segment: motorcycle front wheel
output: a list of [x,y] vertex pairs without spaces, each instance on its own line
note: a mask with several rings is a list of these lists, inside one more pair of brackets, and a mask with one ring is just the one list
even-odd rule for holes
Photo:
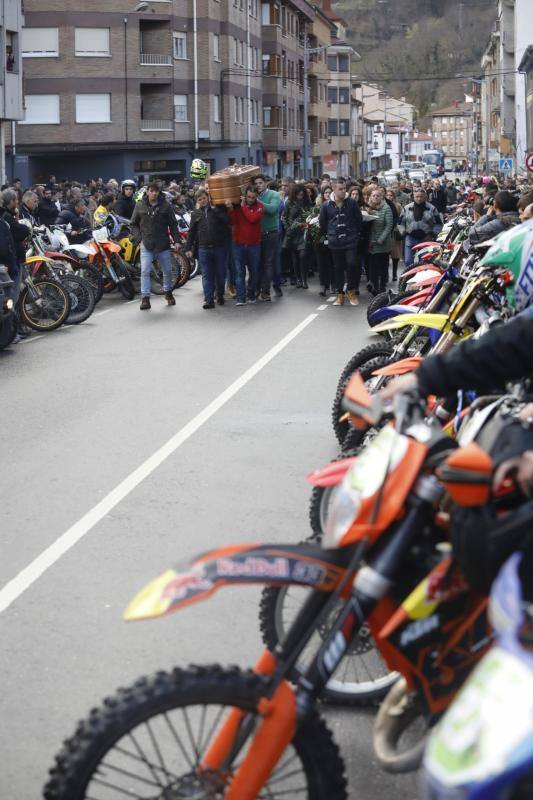
[[37,331],[45,332],[57,329],[65,322],[70,312],[71,302],[69,293],[59,282],[50,278],[46,278],[32,281],[38,296],[34,298],[30,293],[28,287],[24,287],[20,296],[20,314],[22,323]]
[[[150,678],[142,678],[129,688],[119,690],[117,694],[92,711],[86,720],[80,722],[74,735],[66,741],[56,759],[43,793],[45,800],[115,800],[119,797],[151,798],[222,800],[240,763],[245,755],[258,721],[257,706],[265,691],[264,679],[253,673],[211,666],[161,672]],[[315,711],[298,725],[291,744],[284,753],[257,797],[266,800],[278,800],[295,797],[316,800],[345,800],[347,796],[343,761],[328,729]],[[248,739],[222,771],[203,769],[202,761],[231,707],[243,710],[252,723]]]
[[79,324],[85,321],[90,317],[94,310],[96,305],[96,296],[91,283],[77,274],[69,273],[61,277],[60,282],[66,288],[69,293],[71,301],[71,309],[67,319],[67,324]]
[[118,278],[118,281],[117,285],[120,292],[126,300],[133,300],[135,296],[135,288],[129,270],[127,263],[119,256],[115,256],[113,260],[113,267]]

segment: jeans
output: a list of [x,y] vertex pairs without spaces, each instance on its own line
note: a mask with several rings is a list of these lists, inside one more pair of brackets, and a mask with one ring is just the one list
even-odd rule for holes
[[150,282],[150,276],[154,259],[156,257],[163,272],[163,288],[165,292],[170,291],[172,286],[172,271],[171,254],[170,249],[158,252],[149,250],[141,243],[140,253],[141,263],[141,296],[150,296],[151,285]]
[[320,242],[316,244],[316,259],[318,266],[320,284],[328,291],[332,284],[333,272],[333,268],[331,252],[327,246]]
[[348,250],[331,250],[334,268],[335,289],[338,295],[344,292],[345,274],[346,273],[347,290],[358,290],[361,276],[361,264],[355,248]]
[[407,234],[405,238],[404,249],[404,259],[406,268],[410,267],[413,263],[415,254],[412,250],[413,247],[419,244],[421,240],[414,238]]
[[[235,267],[235,278],[236,298],[238,302],[245,302],[247,295],[249,299],[255,299],[258,288],[261,249],[261,245],[245,245],[233,242],[233,256]],[[246,292],[246,268],[248,268],[248,289]]]
[[271,284],[278,286],[280,285],[281,277],[278,270],[278,249],[279,245],[278,238],[278,231],[264,232],[262,238],[261,251],[260,287],[263,292],[270,293]]
[[228,254],[226,276],[226,281],[229,286],[235,287],[236,283],[236,271],[233,253],[232,248],[228,248]]
[[198,256],[202,274],[202,280],[204,295],[206,302],[213,302],[215,290],[218,297],[224,296],[226,271],[228,254],[228,247],[225,245],[218,246],[209,248],[205,247],[199,247]]

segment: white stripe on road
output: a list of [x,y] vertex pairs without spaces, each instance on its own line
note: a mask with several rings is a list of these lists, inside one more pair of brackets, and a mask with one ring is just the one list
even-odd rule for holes
[[316,310],[318,311],[322,311],[328,308],[327,304],[323,304],[323,305],[318,306]]
[[333,296],[328,297],[327,302],[331,303],[334,302],[336,296],[335,295],[331,295]]
[[25,344],[34,342],[40,339],[40,338],[44,338],[43,334],[36,336],[32,336],[18,342],[18,344]]
[[238,378],[170,439],[64,533],[0,590],[0,613],[4,611],[79,541],[99,522],[143,481],[148,477],[266,366],[312,322],[317,318],[319,314],[313,313],[308,316]]

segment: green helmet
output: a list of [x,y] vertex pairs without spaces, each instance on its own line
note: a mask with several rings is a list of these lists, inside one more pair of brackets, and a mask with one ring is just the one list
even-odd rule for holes
[[480,265],[508,269],[512,274],[514,279],[508,290],[508,300],[515,308],[518,313],[526,308],[533,300],[533,218],[520,225],[514,227],[496,237],[493,244],[480,261]]
[[201,180],[207,178],[208,169],[206,164],[203,160],[199,158],[194,158],[191,164],[190,173],[191,179],[196,180]]

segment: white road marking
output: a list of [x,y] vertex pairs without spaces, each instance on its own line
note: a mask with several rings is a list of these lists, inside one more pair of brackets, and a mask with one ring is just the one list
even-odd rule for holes
[[43,333],[42,335],[28,337],[28,338],[22,340],[17,344],[25,344],[34,342],[44,337]]
[[114,310],[113,308],[110,308],[108,309],[94,313],[93,316],[100,316],[110,312]]
[[335,298],[335,295],[333,295],[327,298],[327,302],[331,303],[334,302]]
[[327,304],[323,304],[323,305],[318,306],[316,310],[318,311],[322,311],[328,308]]
[[76,544],[99,522],[143,481],[148,477],[246,385],[299,335],[319,315],[314,313],[309,315],[276,344],[152,455],[131,473],[99,502],[31,562],[0,590],[0,613],[4,611],[52,566]]

